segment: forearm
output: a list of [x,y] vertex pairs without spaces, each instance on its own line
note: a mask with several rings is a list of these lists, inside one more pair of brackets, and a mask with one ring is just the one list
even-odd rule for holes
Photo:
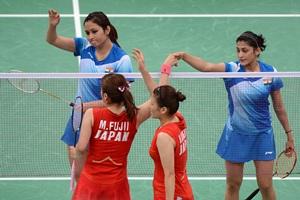
[[185,53],[183,53],[182,60],[183,60],[188,64],[197,70],[202,71],[208,71],[207,67],[208,63],[204,60],[202,58],[198,57]]
[[165,188],[166,196],[166,200],[174,200],[175,188],[175,175],[173,174],[165,174]]
[[287,114],[284,108],[279,108],[281,109],[275,109],[275,111],[276,115],[282,126],[287,136],[288,141],[289,140],[293,140],[292,128],[290,127]]
[[75,165],[78,178],[83,167],[86,160],[87,155],[87,151],[80,151],[76,149],[75,152],[75,160],[76,164]]
[[83,106],[83,110],[85,111],[90,108],[100,107],[104,107],[107,105],[101,100],[96,100],[98,101],[85,102]]
[[58,36],[57,35],[56,26],[54,26],[50,24],[49,25],[47,33],[47,42],[50,44],[54,44]]
[[140,71],[143,77],[144,83],[145,83],[150,94],[151,96],[153,91],[157,86],[157,85],[154,81],[149,72],[145,69],[141,70]]

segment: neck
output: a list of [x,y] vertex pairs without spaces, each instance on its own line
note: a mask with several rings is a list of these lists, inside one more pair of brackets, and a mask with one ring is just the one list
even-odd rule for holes
[[109,40],[111,39],[107,39],[103,44],[103,45],[97,47],[96,50],[96,56],[98,60],[102,60],[106,58],[113,46],[113,43]]
[[125,112],[125,108],[123,104],[112,104],[106,107],[112,112],[116,114],[119,114],[123,112],[124,110]]
[[248,64],[250,65],[245,66],[246,70],[246,71],[251,72],[259,72],[260,71],[260,67],[258,62],[256,60],[255,62]]
[[160,126],[162,126],[169,123],[176,122],[178,121],[177,117],[174,115],[170,117],[162,117],[160,120]]

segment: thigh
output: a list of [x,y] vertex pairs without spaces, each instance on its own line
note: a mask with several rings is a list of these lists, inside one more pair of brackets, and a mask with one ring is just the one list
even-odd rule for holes
[[243,176],[244,163],[236,163],[228,161],[225,161],[226,171],[226,177],[227,183],[238,183],[238,184],[242,182]]
[[255,166],[256,170],[256,175],[258,184],[261,185],[268,185],[272,184],[272,180],[273,172],[274,161],[272,160],[270,161],[254,161]]

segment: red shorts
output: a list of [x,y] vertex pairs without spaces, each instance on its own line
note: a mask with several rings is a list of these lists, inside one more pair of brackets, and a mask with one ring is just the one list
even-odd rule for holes
[[88,179],[84,174],[81,174],[81,175],[75,190],[73,194],[72,200],[130,200],[130,193],[129,186],[127,178],[123,179],[125,180],[117,183],[104,185],[97,184]]

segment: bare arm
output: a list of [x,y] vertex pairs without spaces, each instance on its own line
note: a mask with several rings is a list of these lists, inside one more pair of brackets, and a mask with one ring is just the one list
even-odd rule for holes
[[204,72],[224,72],[225,70],[225,64],[223,63],[211,63],[206,61],[200,57],[194,56],[185,52],[175,52],[177,53],[173,53],[173,56],[177,57],[177,59],[181,59],[194,68],[199,71]]
[[146,68],[145,65],[144,56],[141,50],[134,48],[132,53],[134,58],[135,59],[137,63],[138,69],[141,73],[143,77],[143,79],[148,90],[150,94],[151,96],[153,91],[157,86],[157,83],[155,83],[150,74]]
[[164,171],[166,198],[166,200],[172,200],[174,199],[175,187],[175,174],[174,157],[174,153],[175,143],[174,139],[169,136],[168,134],[162,132],[158,134],[157,141],[157,146],[159,153],[162,165]]
[[58,35],[56,29],[60,21],[60,17],[59,13],[55,10],[50,10],[48,11],[49,17],[49,24],[47,34],[47,42],[52,45],[58,48],[72,52],[76,51],[75,50],[75,43],[73,38],[69,38]]
[[[132,53],[133,57],[136,61],[138,66],[138,69],[141,73],[146,86],[149,92],[150,96],[152,95],[154,89],[158,86],[152,78],[145,65],[144,55],[140,49],[135,48]],[[137,119],[137,126],[138,126],[143,122],[150,117],[151,112],[150,111],[150,100],[149,100],[144,103],[138,107],[139,109]],[[164,62],[164,64],[172,66],[174,64],[178,62],[178,59],[173,56],[172,57],[168,57]],[[168,80],[169,74],[162,73],[160,79],[160,83],[159,85],[167,84]]]
[[95,101],[87,102],[83,103],[83,112],[84,112],[90,108],[99,107],[105,107],[106,105],[102,100],[99,100]]
[[[178,57],[177,57],[172,54],[170,54],[165,60],[162,65],[162,67],[167,67],[167,68],[169,67],[171,71],[171,67],[179,65],[178,64]],[[159,85],[165,85],[169,84],[169,74],[167,73],[162,73],[160,79]]]
[[88,143],[89,145],[89,140],[91,135],[93,123],[93,111],[92,109],[88,109],[85,113],[83,117],[79,140],[76,146],[76,158],[78,161],[79,163],[82,159],[82,157],[87,149]]
[[294,149],[294,138],[292,132],[292,130],[289,124],[288,117],[283,103],[281,95],[280,90],[279,90],[272,92],[271,95],[273,103],[273,107],[277,117],[286,133],[287,136],[286,149],[288,151],[292,149]]

